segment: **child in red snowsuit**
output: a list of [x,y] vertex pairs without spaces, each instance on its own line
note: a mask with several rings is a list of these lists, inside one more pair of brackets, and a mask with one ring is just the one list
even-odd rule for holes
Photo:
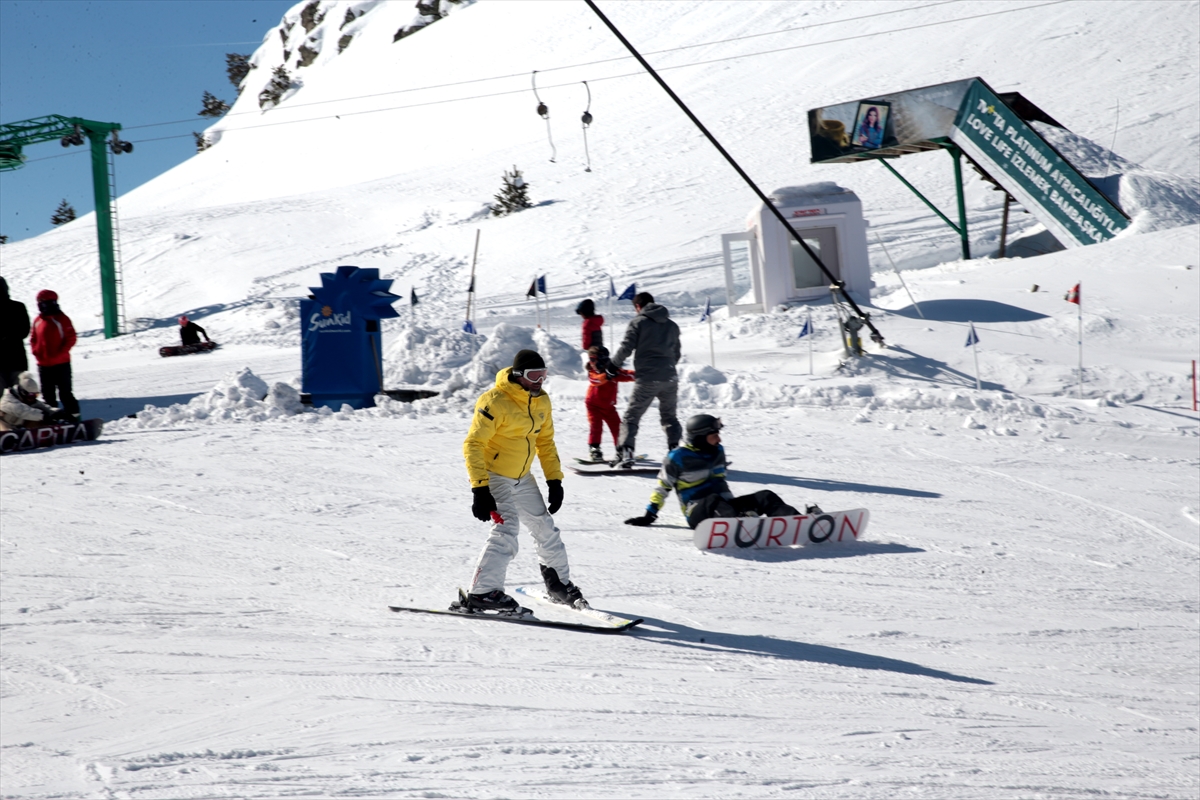
[[589,378],[589,386],[585,399],[589,423],[589,456],[594,461],[604,461],[601,446],[603,427],[606,423],[616,444],[619,436],[620,418],[616,409],[619,382],[633,382],[636,374],[631,370],[619,369],[613,378],[606,374],[606,369],[610,366],[608,349],[600,345],[595,345],[588,348],[589,361],[587,367]]
[[574,312],[582,317],[582,347],[587,352],[592,346],[603,345],[603,333],[604,317],[595,313],[594,302],[589,298],[580,302]]

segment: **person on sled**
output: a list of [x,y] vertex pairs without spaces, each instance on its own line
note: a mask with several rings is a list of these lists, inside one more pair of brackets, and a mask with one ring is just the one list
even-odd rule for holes
[[41,388],[31,372],[25,371],[18,375],[16,383],[5,389],[0,397],[0,430],[10,431],[22,428],[35,428],[50,424],[57,424],[74,422],[74,418],[64,410],[52,407],[37,398]]
[[192,321],[186,316],[180,316],[178,320],[180,327],[181,342],[183,346],[194,345],[200,343],[200,336],[203,336],[205,342],[211,342],[204,328]]
[[[671,491],[676,490],[687,523],[693,530],[705,519],[767,515],[772,516],[798,515],[799,511],[786,503],[772,490],[764,490],[748,495],[734,497],[726,480],[726,460],[719,431],[724,427],[720,419],[708,414],[698,414],[688,420],[685,427],[686,442],[667,454],[658,476],[658,482],[644,514],[625,520],[625,524],[644,527],[653,524]],[[817,505],[808,505],[805,514],[823,513]]]
[[[473,495],[471,510],[476,519],[494,522],[478,560],[468,594],[459,601],[468,611],[518,612],[520,605],[504,591],[507,568],[518,551],[518,525],[523,522],[534,537],[540,568],[549,597],[556,602],[576,606],[584,602],[580,589],[571,581],[565,545],[551,515],[559,510],[563,501],[562,479],[563,475],[555,444],[550,398],[541,389],[548,372],[543,358],[534,350],[519,350],[511,366],[497,373],[494,386],[478,398],[463,450]],[[530,468],[536,452],[546,479],[549,507],[545,503]]]

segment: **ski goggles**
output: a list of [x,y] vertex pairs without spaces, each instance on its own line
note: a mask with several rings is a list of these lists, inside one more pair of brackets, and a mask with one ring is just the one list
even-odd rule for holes
[[531,383],[542,383],[548,375],[548,370],[545,368],[532,368],[524,370],[513,370],[512,374],[518,377],[523,377]]

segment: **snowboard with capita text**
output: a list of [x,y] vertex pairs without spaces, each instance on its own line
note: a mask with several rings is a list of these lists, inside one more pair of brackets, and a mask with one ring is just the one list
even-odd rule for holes
[[856,542],[863,536],[869,520],[869,512],[865,509],[772,517],[714,518],[702,521],[694,531],[694,543],[701,551],[714,550],[733,551],[750,548],[758,549],[846,545]]
[[187,345],[164,346],[159,348],[159,353],[161,357],[177,356],[211,351],[217,348],[217,342],[207,341],[199,343]]
[[103,419],[90,419],[76,423],[66,423],[33,428],[24,428],[0,432],[0,454],[6,454],[71,444],[82,441],[89,441],[97,439],[102,431]]

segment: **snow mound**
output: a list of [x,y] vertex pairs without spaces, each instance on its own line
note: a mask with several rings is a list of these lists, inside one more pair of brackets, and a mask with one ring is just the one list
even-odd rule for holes
[[455,371],[469,365],[480,349],[484,337],[460,331],[409,324],[402,328],[386,349],[384,356],[385,386],[440,385],[449,381]]
[[294,416],[311,410],[301,404],[299,390],[290,384],[277,382],[270,387],[247,367],[229,374],[208,391],[193,398],[187,404],[174,404],[165,408],[148,405],[132,419],[122,419],[109,424],[109,429],[114,431],[148,429],[191,423],[236,421],[241,422],[260,422]]
[[1119,235],[1124,237],[1200,223],[1200,182],[1194,179],[1152,170],[1127,160],[1089,139],[1061,128],[1035,121],[1036,130],[1101,191],[1131,217],[1132,224]]
[[486,387],[494,382],[496,373],[512,364],[513,359],[517,352],[523,349],[536,350],[543,358],[551,375],[575,379],[586,378],[580,351],[566,342],[553,336],[541,328],[531,328],[508,323],[501,323],[496,326],[470,362],[454,372],[445,385],[445,391],[449,393],[462,389]]

